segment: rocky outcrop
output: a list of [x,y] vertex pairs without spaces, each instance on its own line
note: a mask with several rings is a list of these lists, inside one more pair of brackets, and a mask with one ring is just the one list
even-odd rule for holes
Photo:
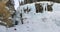
[[52,9],[53,4],[49,5],[47,3],[47,11],[53,11],[53,7]]
[[43,12],[43,8],[41,4],[40,3],[36,4],[38,3],[35,4],[36,9],[36,13],[42,12],[41,13]]
[[[11,14],[7,8],[6,10],[6,3],[9,1],[7,0],[4,1],[4,0],[1,1],[0,2],[0,20],[2,20],[2,22],[0,22],[1,23],[0,26],[2,24],[6,26],[7,28],[7,26],[10,27],[13,25],[12,21],[8,18],[12,15]],[[4,24],[5,23],[7,24]]]
[[42,1],[50,1],[58,3],[60,3],[60,0],[24,0],[24,2],[25,4],[30,3]]
[[24,4],[30,3],[34,2],[31,0],[24,0]]

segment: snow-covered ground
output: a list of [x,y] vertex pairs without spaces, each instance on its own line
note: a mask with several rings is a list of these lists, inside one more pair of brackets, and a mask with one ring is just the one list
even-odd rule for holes
[[[60,32],[60,4],[54,3],[53,8],[53,12],[44,11],[43,13],[36,13],[35,10],[36,10],[34,4],[29,4],[19,7],[18,7],[17,11],[20,12],[20,9],[24,10],[22,8],[24,7],[25,9],[27,5],[30,9],[31,7],[31,10],[28,14],[24,13],[23,12],[23,16],[24,20],[23,19],[24,23],[25,24],[19,24],[14,27],[9,28],[3,27],[5,26],[0,26],[0,32]],[[18,15],[19,15],[19,14],[18,13]],[[19,19],[19,18],[18,17],[18,19]]]

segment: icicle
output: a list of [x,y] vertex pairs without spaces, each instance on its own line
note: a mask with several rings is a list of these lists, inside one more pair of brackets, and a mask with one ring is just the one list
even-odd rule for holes
[[23,22],[22,13],[20,13],[21,22],[23,25]]

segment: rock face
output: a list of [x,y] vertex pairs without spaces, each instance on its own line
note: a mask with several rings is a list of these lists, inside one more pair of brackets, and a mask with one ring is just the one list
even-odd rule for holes
[[47,5],[47,9],[48,11],[52,11],[53,10],[52,6],[54,5],[52,3],[51,5]]
[[34,2],[31,0],[24,0],[24,2],[25,4]]
[[[6,10],[6,2],[7,4],[8,0],[1,0],[0,3],[0,19],[2,22],[0,22],[0,23],[5,25],[9,27],[13,25],[12,21],[8,18],[12,15],[11,14],[8,10],[7,8]],[[4,24],[5,22],[7,24]],[[3,21],[4,23],[2,23]]]
[[19,5],[24,5],[24,3],[23,2],[19,2]]
[[41,13],[43,12],[43,8],[41,4],[39,3],[37,4],[35,4],[36,9],[36,13],[42,12]]
[[42,1],[50,1],[58,3],[60,3],[60,0],[24,0],[24,2],[25,4],[30,3]]
[[[10,11],[14,11],[15,10],[14,7],[14,1],[13,0],[9,0],[6,4],[6,5],[9,9]],[[13,3],[12,4],[12,2],[13,2]]]

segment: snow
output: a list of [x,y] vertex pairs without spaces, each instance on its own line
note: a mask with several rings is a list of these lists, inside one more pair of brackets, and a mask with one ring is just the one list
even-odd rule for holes
[[15,6],[14,4],[15,10],[17,10],[17,8],[19,5],[19,0],[14,0],[14,2]]
[[[24,23],[25,24],[19,24],[14,27],[9,28],[3,27],[5,26],[0,26],[0,32],[60,32],[60,10],[59,12],[60,8],[60,4],[54,3],[53,8],[53,12],[44,11],[43,13],[38,13],[34,12],[36,11],[34,4],[35,3],[29,4],[28,4],[21,6],[17,8],[17,12],[16,15],[17,13],[16,18],[17,20],[20,21],[19,18],[20,20],[19,13],[21,13],[20,9],[21,11],[22,9],[23,17],[24,21],[23,19]],[[28,13],[24,13],[23,8],[26,9],[27,5],[30,9],[31,7],[31,11],[27,14]],[[19,23],[20,23],[21,22],[19,22]],[[16,30],[15,31],[15,29],[16,29]]]
[[6,32],[6,27],[1,25],[0,26],[0,32]]

